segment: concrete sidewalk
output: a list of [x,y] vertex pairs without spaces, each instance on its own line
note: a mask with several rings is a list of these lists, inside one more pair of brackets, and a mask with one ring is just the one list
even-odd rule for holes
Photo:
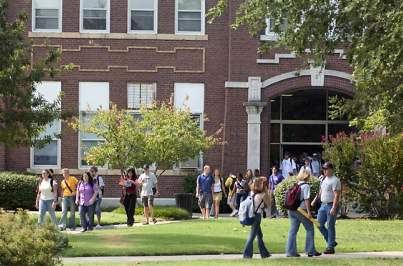
[[[204,260],[235,260],[242,259],[242,255],[238,254],[224,254],[220,255],[189,255],[167,256],[127,256],[105,257],[63,257],[63,263],[129,263],[151,261],[181,261]],[[332,255],[323,255],[319,257],[311,258],[312,259],[320,258],[323,259],[354,259],[377,258],[403,259],[403,251],[389,251],[387,252],[368,252],[346,253],[339,253]],[[286,258],[285,254],[274,254],[267,260],[275,259]],[[255,255],[254,258],[260,258],[260,255]],[[302,258],[307,256],[302,255]]]

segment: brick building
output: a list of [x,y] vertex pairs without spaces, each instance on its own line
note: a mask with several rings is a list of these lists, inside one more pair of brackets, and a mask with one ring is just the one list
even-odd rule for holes
[[[106,108],[109,102],[116,103],[119,108],[129,109],[135,114],[141,104],[147,104],[155,100],[167,100],[173,95],[176,107],[182,106],[185,98],[195,118],[207,115],[208,121],[201,121],[200,126],[208,132],[215,132],[223,123],[226,145],[215,147],[198,158],[181,163],[160,179],[163,196],[168,197],[183,189],[184,176],[195,173],[203,162],[223,169],[224,173],[243,171],[247,168],[259,168],[263,173],[267,173],[271,164],[278,162],[285,150],[293,154],[321,152],[321,138],[347,128],[347,122],[328,120],[328,96],[335,95],[350,96],[353,91],[349,66],[341,49],[328,58],[325,69],[304,66],[302,60],[285,49],[275,48],[262,55],[256,54],[260,42],[275,41],[277,37],[270,29],[270,19],[267,28],[259,38],[251,38],[246,29],[232,31],[229,26],[235,15],[239,0],[229,1],[229,10],[212,24],[205,23],[205,12],[215,4],[214,0],[15,0],[9,2],[9,17],[11,21],[21,11],[27,12],[29,19],[27,26],[28,36],[34,43],[33,61],[44,54],[48,45],[62,49],[62,64],[71,63],[77,65],[74,70],[38,84],[38,91],[51,100],[63,90],[62,109],[78,114],[81,119],[90,119],[92,111],[101,106]],[[70,168],[74,174],[79,174],[88,167],[82,157],[86,148],[100,141],[96,136],[72,131],[63,123],[56,122],[46,131],[62,133],[62,139],[53,141],[43,149],[25,148],[12,149],[0,148],[0,169],[36,172],[45,167],[55,169]],[[112,169],[103,169],[101,173],[107,176],[107,196],[115,196],[117,191],[116,176],[117,172]]]

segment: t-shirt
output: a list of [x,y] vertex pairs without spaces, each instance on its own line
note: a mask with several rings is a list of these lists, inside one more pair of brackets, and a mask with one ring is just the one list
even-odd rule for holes
[[139,183],[140,181],[142,187],[141,192],[141,197],[152,196],[154,195],[153,190],[157,183],[158,182],[156,177],[154,173],[150,172],[148,174],[144,173],[140,175],[139,179]]
[[284,177],[280,174],[276,174],[278,175],[271,175],[269,178],[269,183],[268,181],[269,189],[273,192],[274,192],[277,185],[280,183],[284,180]]
[[292,173],[293,172],[297,169],[296,166],[295,161],[290,158],[288,159],[283,159],[281,165],[280,169],[282,170],[282,174],[284,178],[286,178],[288,177],[290,172]]
[[255,194],[251,193],[251,195],[254,199],[254,208],[256,212],[257,213],[261,213],[265,206],[263,199],[264,199],[264,193],[259,193]]
[[[72,196],[76,195],[76,190],[78,182],[78,180],[73,176],[69,176],[68,178],[61,181],[61,187],[63,192],[63,196]],[[66,184],[67,181],[67,185]],[[68,187],[66,186],[68,185]],[[71,192],[70,190],[71,188]]]
[[[46,181],[43,179],[39,185],[40,197],[41,200],[55,200],[55,196],[53,191],[52,193],[51,180],[50,178]],[[57,185],[57,183],[54,179],[53,182],[53,186]]]
[[313,160],[311,163],[312,170],[312,174],[315,176],[319,176],[320,172],[320,162],[317,160]]
[[301,184],[305,182],[302,181],[299,181],[298,183],[300,186],[301,192],[300,197],[301,203],[299,207],[300,207],[306,210],[306,208],[304,200],[309,199],[310,199],[310,188],[309,184]]
[[321,186],[321,202],[324,203],[329,203],[333,202],[334,198],[334,191],[341,191],[341,184],[340,179],[335,176],[331,176],[333,177],[327,177],[322,181]]
[[214,178],[211,175],[205,176],[204,173],[200,175],[199,175],[198,179],[199,185],[198,183],[200,192],[205,193],[212,193],[211,188],[214,182]]
[[311,166],[307,165],[303,165],[300,169],[300,173],[304,170],[308,171],[310,175],[311,175],[313,171],[312,172]]
[[229,188],[228,189],[228,195],[230,198],[233,194],[233,187],[235,186],[236,178],[228,177],[225,182],[225,187]]
[[222,192],[222,179],[220,178],[217,180],[215,177],[214,180],[214,184],[213,189],[215,193]]
[[77,188],[79,192],[79,205],[82,206],[82,205],[86,206],[90,206],[90,200],[95,195],[93,194],[98,192],[98,188],[96,184],[95,183],[91,185],[90,183],[80,182]]
[[95,179],[95,181],[99,189],[98,198],[102,198],[102,190],[104,189],[105,185],[104,181],[103,180],[102,176],[97,176]]

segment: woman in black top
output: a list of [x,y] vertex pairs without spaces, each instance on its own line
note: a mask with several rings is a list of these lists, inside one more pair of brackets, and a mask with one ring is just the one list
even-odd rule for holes
[[127,172],[127,176],[123,178],[123,180],[119,183],[122,185],[123,193],[123,205],[124,205],[127,217],[127,224],[129,227],[133,226],[134,222],[135,208],[137,200],[137,185],[138,185],[136,172],[134,168],[130,168]]

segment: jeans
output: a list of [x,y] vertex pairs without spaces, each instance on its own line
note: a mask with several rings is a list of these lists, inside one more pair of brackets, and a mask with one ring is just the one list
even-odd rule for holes
[[94,204],[95,210],[95,214],[98,216],[102,215],[101,214],[101,206],[102,198],[97,198]]
[[306,232],[305,251],[308,254],[315,254],[316,252],[314,241],[314,228],[313,223],[297,211],[290,210],[288,214],[290,222],[290,228],[287,241],[286,248],[286,256],[296,256],[298,252],[297,251],[297,247],[296,238],[301,222],[305,228]]
[[248,194],[247,192],[240,192],[236,193],[236,207],[238,211],[239,209],[241,201],[242,202],[247,198]]
[[271,214],[270,212],[271,217],[279,217],[279,211],[277,210],[274,194],[274,192],[272,192],[272,196],[271,209],[270,208]]
[[251,227],[251,231],[248,238],[244,251],[243,257],[246,258],[252,258],[253,254],[253,241],[257,236],[257,240],[260,253],[262,258],[265,258],[270,256],[270,254],[265,245],[263,241],[263,234],[260,226],[261,222],[261,214],[259,213],[255,215],[255,220]]
[[131,194],[126,194],[124,198],[124,205],[127,217],[127,225],[131,226],[132,225],[134,224],[134,218],[136,203],[137,199],[137,195],[133,193]]
[[94,212],[95,208],[94,204],[89,206],[81,205],[79,207],[80,218],[81,226],[86,230],[91,230],[93,229],[94,219]]
[[44,200],[40,199],[39,204],[39,211],[38,224],[42,225],[44,223],[46,212],[49,212],[52,222],[56,225],[57,225],[55,211],[52,206],[54,200]]
[[73,196],[64,196],[62,199],[62,215],[59,224],[62,228],[66,228],[66,224],[67,216],[68,211],[70,211],[70,214],[68,227],[72,229],[73,229],[76,227],[75,218],[75,206],[76,208],[75,201],[76,197],[75,195]]
[[[330,249],[334,249],[336,236],[335,226],[336,220],[336,216],[331,215],[330,212],[332,205],[323,203],[322,204],[318,212],[318,214],[317,218],[320,224],[320,231],[327,242],[327,248]],[[326,222],[327,224],[327,229],[325,226]]]

